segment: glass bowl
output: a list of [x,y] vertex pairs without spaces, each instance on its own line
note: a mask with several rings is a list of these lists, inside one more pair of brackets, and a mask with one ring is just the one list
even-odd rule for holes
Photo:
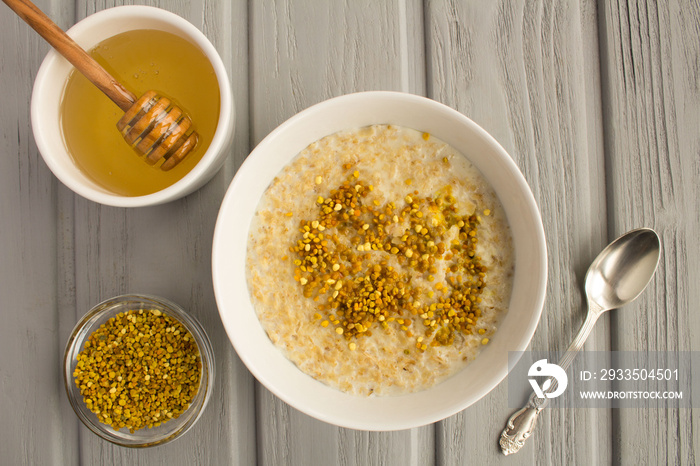
[[[93,307],[76,325],[68,341],[64,357],[64,381],[68,397],[75,412],[85,426],[103,439],[122,446],[138,448],[152,446],[165,443],[181,436],[193,426],[202,414],[212,392],[214,379],[214,359],[212,345],[201,325],[178,305],[160,297],[141,295],[122,295],[107,300]],[[120,313],[139,309],[159,311],[182,324],[192,335],[200,352],[201,370],[199,388],[191,403],[179,417],[170,419],[158,426],[141,428],[132,433],[126,428],[116,430],[109,425],[99,421],[97,416],[87,406],[73,376],[77,363],[77,358],[91,334],[109,319]]]

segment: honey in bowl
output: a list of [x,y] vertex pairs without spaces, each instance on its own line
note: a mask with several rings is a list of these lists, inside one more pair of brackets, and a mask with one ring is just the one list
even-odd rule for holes
[[202,158],[213,138],[218,122],[220,107],[220,94],[215,71],[203,52],[189,41],[167,32],[156,30],[132,30],[108,38],[89,51],[90,55],[137,97],[150,89],[167,96],[190,116],[199,137],[196,147],[179,164],[169,171],[163,171],[157,165],[151,166],[125,142],[115,125],[123,114],[122,110],[81,74],[75,70],[67,81],[60,112],[60,120],[65,144],[75,163],[85,175],[98,185],[115,194],[126,196],[141,196],[151,194],[166,188],[184,177]]

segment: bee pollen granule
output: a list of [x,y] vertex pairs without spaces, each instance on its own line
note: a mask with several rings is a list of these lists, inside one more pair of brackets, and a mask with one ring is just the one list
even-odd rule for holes
[[158,310],[139,309],[120,313],[111,318],[91,334],[77,358],[77,363],[73,375],[87,407],[96,414],[100,422],[110,425],[115,431],[127,427],[131,433],[145,427],[155,427],[182,414],[193,400],[198,390],[201,376],[201,360],[198,347],[192,335],[181,323]]

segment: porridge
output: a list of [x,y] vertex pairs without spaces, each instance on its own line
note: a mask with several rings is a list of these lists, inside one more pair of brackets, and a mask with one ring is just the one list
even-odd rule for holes
[[454,374],[474,359],[493,334],[510,300],[513,265],[512,241],[505,214],[493,190],[475,167],[454,149],[426,133],[402,127],[378,125],[335,133],[311,144],[277,175],[260,200],[249,234],[246,261],[248,288],[257,314],[271,341],[306,374],[342,391],[359,395],[395,395],[423,390]]

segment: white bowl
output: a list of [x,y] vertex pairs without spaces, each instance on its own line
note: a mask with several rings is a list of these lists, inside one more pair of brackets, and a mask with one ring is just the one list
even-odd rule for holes
[[233,134],[234,118],[234,104],[229,81],[225,67],[215,48],[202,32],[178,15],[161,9],[145,6],[122,6],[104,10],[89,16],[72,27],[66,32],[82,47],[87,51],[109,37],[129,30],[144,29],[161,30],[175,34],[189,41],[200,48],[210,61],[215,71],[220,91],[220,113],[217,128],[210,146],[202,158],[188,174],[172,185],[153,194],[131,197],[118,195],[99,186],[84,174],[75,164],[64,143],[59,118],[61,101],[66,83],[73,66],[53,49],[48,53],[39,70],[34,85],[31,103],[31,119],[34,136],[40,153],[51,170],[59,180],[76,193],[98,203],[122,207],[136,207],[161,204],[183,197],[201,187],[215,175],[227,156]]
[[[338,97],[313,106],[289,119],[266,137],[250,154],[234,178],[223,201],[216,226],[213,244],[213,283],[220,315],[229,337],[243,362],[264,386],[287,403],[310,416],[343,427],[377,431],[413,428],[441,420],[470,406],[499,384],[507,376],[509,352],[526,350],[539,320],[546,290],[547,264],[545,239],[539,211],[528,185],[512,159],[491,136],[469,119],[451,108],[423,97],[393,92],[365,92]],[[249,226],[260,198],[277,173],[309,144],[325,136],[341,130],[381,123],[395,124],[427,132],[454,147],[471,161],[491,184],[503,205],[512,231],[515,253],[514,281],[509,310],[491,341],[470,365],[445,381],[424,391],[393,397],[363,397],[347,394],[317,381],[297,368],[270,341],[257,318],[246,284],[245,261]]]

